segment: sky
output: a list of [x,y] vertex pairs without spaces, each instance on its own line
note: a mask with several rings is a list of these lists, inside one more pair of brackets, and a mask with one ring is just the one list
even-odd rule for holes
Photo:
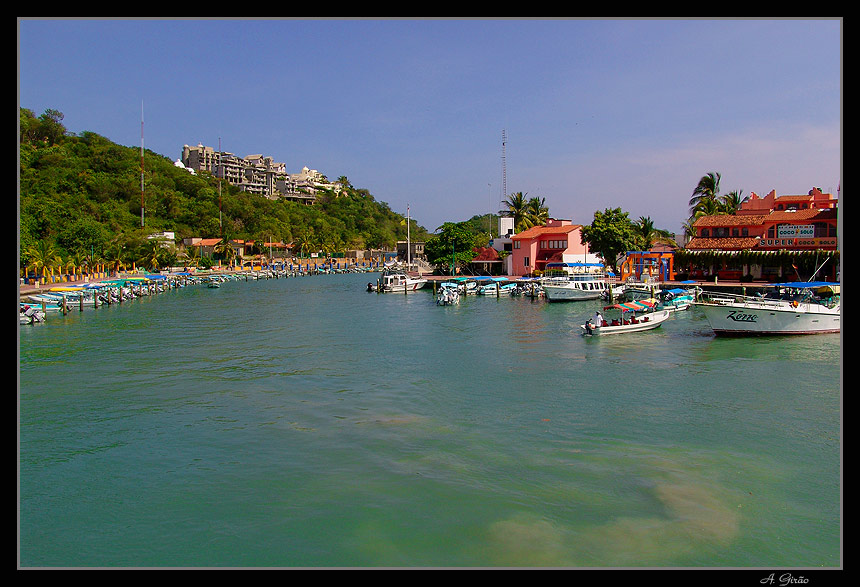
[[839,18],[794,20],[662,19],[325,18],[273,19],[60,19],[18,18],[18,103],[38,116],[48,109],[60,110],[69,133],[95,132],[119,144],[140,148],[142,119],[144,148],[177,161],[184,145],[202,144],[240,155],[262,154],[284,163],[291,174],[307,166],[334,180],[342,176],[432,232],[443,224],[502,209],[507,196],[516,192],[544,199],[552,217],[590,225],[596,212],[619,207],[633,219],[650,218],[657,228],[680,233],[689,213],[688,202],[700,178],[710,172],[721,173],[720,193],[795,195],[817,187],[835,195],[841,186],[842,22]]

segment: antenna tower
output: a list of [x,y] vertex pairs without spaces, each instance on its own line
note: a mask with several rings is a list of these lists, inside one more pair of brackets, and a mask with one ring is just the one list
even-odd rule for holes
[[141,181],[141,227],[144,227],[144,212],[145,208],[144,199],[144,125],[143,104],[142,100],[141,109],[141,138],[140,159]]
[[502,131],[502,192],[503,190],[502,197],[503,199],[507,197],[506,176],[506,156],[505,152],[506,146],[506,132],[504,128]]

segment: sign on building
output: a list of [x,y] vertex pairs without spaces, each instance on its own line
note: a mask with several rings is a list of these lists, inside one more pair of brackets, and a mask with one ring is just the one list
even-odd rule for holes
[[814,225],[779,225],[777,228],[777,238],[814,238]]

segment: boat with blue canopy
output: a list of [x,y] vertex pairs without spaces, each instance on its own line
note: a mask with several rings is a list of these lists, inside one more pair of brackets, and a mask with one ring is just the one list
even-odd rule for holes
[[638,300],[609,305],[604,307],[604,311],[611,310],[617,316],[608,320],[599,313],[581,325],[582,334],[591,336],[621,333],[639,332],[658,328],[671,314],[667,309],[656,310],[657,300]]

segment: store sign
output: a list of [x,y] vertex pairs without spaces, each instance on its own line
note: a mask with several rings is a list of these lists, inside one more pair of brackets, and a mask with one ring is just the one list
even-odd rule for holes
[[759,239],[758,247],[765,248],[796,247],[813,248],[836,248],[838,244],[836,236],[831,238],[783,238],[779,239],[763,238]]
[[779,225],[777,228],[777,238],[781,239],[798,238],[814,238],[814,225]]

